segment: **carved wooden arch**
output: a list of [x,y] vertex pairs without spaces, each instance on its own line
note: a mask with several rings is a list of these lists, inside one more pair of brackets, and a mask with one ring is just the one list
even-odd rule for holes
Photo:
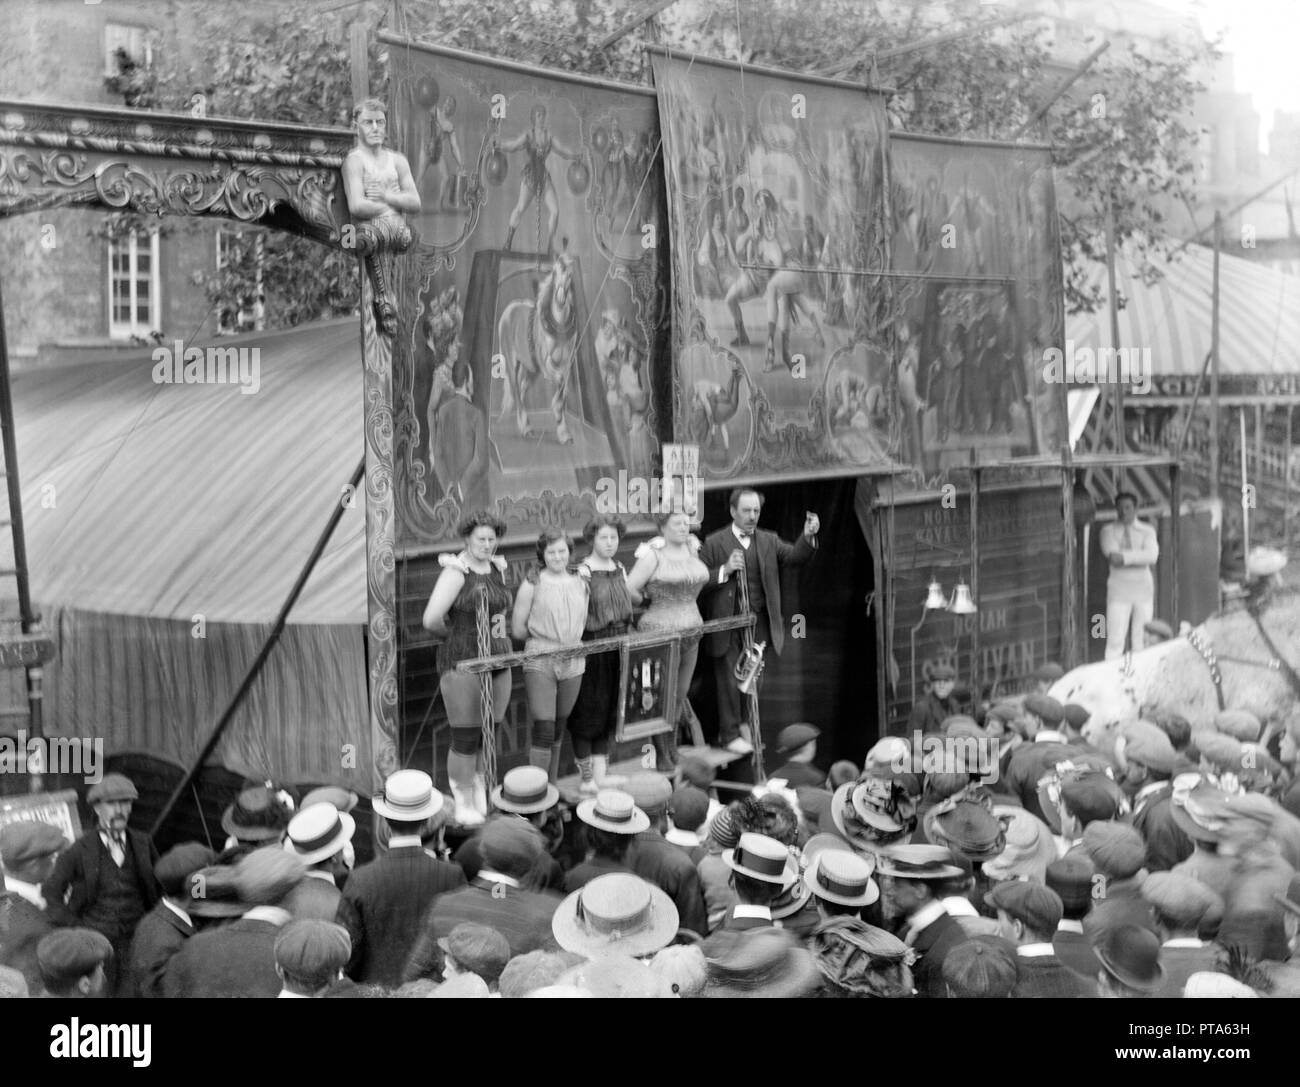
[[[298,234],[329,246],[352,248],[341,166],[355,139],[350,130],[84,106],[57,105],[0,98],[0,219],[58,207],[78,206],[190,217],[218,217]],[[378,779],[397,768],[397,709],[395,575],[393,552],[391,341],[377,330],[369,276],[361,274],[362,353],[365,371],[365,410],[368,632],[371,762]]]

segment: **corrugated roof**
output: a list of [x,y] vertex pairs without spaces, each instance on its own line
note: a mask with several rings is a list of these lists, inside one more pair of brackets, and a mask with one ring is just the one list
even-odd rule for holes
[[[139,358],[13,375],[16,428],[34,601],[97,612],[249,623],[273,620],[363,453],[363,373],[356,320],[341,320],[276,333],[223,339],[217,344],[259,350],[260,387],[250,395],[237,384],[157,384],[153,379],[154,362],[143,351]],[[366,619],[364,500],[361,492],[344,515],[289,620],[298,623],[364,623]]]

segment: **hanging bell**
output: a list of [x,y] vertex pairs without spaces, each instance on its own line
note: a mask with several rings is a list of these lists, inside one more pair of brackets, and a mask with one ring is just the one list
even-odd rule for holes
[[953,614],[975,614],[978,609],[971,596],[969,586],[962,580],[957,585],[948,608]]
[[932,580],[929,585],[928,590],[928,595],[923,606],[925,610],[941,610],[947,608],[947,601],[943,593],[940,583],[936,580]]

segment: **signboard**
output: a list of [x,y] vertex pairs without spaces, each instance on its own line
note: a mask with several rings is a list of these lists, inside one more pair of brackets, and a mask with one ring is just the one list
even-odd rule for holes
[[32,820],[47,823],[60,829],[69,842],[75,841],[81,836],[82,830],[78,814],[77,793],[73,790],[0,797],[0,827],[16,822]]

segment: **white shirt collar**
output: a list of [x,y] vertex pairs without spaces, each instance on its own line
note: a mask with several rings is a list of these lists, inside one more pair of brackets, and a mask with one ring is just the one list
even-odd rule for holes
[[483,868],[478,871],[478,877],[491,882],[498,883],[517,888],[521,886],[520,882],[517,878],[511,877],[489,869]]
[[1185,937],[1171,939],[1164,942],[1163,947],[1186,948],[1201,948],[1206,946],[1204,941],[1197,938],[1189,938]]
[[1082,921],[1070,919],[1063,919],[1058,923],[1057,932],[1067,932],[1081,934],[1083,933]]
[[310,878],[315,878],[330,883],[332,886],[336,886],[334,876],[329,872],[314,868],[307,871],[306,876]]
[[1064,734],[1055,729],[1041,728],[1035,736],[1035,742],[1054,742],[1064,744],[1069,743]]
[[1017,949],[1017,954],[1021,957],[1042,957],[1054,955],[1054,949],[1052,944],[1048,943],[1036,943],[1032,944],[1021,945]]
[[743,547],[747,547],[752,542],[754,538],[753,534],[744,537],[733,521],[731,528],[733,535]]
[[255,906],[242,915],[242,920],[258,920],[268,922],[280,928],[292,919],[289,911],[277,906]]
[[1150,783],[1142,787],[1134,797],[1133,806],[1135,809],[1145,799],[1162,790],[1170,784],[1167,780],[1163,780]]
[[421,848],[423,844],[422,840],[418,834],[416,835],[394,835],[389,840],[388,847],[390,851],[397,848],[410,847]]
[[754,918],[772,921],[770,906],[738,903],[733,907],[733,916],[738,919],[743,918]]
[[287,989],[282,989],[277,998],[288,999],[311,999],[307,994],[301,994],[292,992]]
[[665,837],[668,842],[690,849],[699,846],[700,842],[697,832],[678,829],[672,826],[666,833]]
[[979,913],[967,898],[960,896],[949,896],[940,901],[946,913],[955,917],[977,917]]
[[942,900],[932,900],[925,904],[908,918],[908,928],[915,935],[948,912]]
[[4,880],[5,889],[16,894],[41,910],[45,909],[46,904],[39,885],[20,880],[11,875],[5,875]]
[[184,920],[190,927],[194,927],[193,921],[188,912],[178,906],[169,898],[165,896],[161,899],[163,906]]

